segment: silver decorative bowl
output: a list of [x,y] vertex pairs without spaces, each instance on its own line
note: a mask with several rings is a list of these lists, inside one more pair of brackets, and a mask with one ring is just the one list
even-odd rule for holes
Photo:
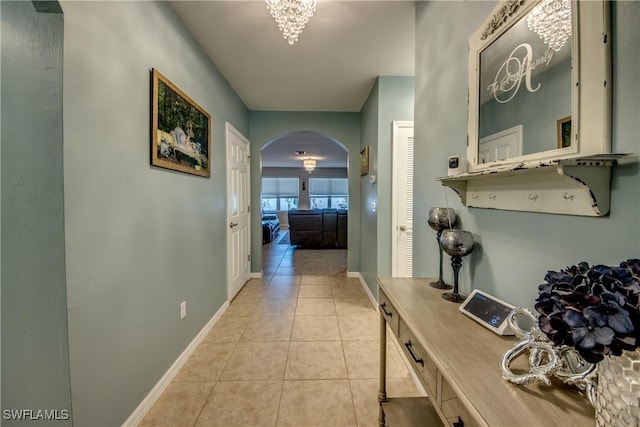
[[453,257],[456,256],[464,257],[472,252],[475,244],[472,232],[461,230],[444,229],[439,241],[442,248],[446,253]]
[[473,234],[469,231],[445,229],[439,239],[440,247],[451,256],[451,263],[454,274],[453,292],[441,294],[444,299],[453,302],[460,303],[466,299],[465,295],[459,294],[458,289],[459,289],[458,282],[459,273],[462,263],[462,258],[472,252],[475,244]]
[[428,224],[433,230],[438,231],[450,228],[455,225],[457,217],[454,210],[450,208],[442,208],[434,207],[429,210],[428,219]]
[[440,245],[440,238],[443,230],[451,228],[455,223],[457,218],[453,209],[449,208],[444,208],[434,207],[429,210],[428,217],[428,223],[431,228],[437,232],[436,239],[438,244],[439,256],[440,260],[439,267],[439,277],[437,281],[429,283],[429,286],[440,289],[451,289],[451,285],[444,282],[442,273],[443,255],[443,251]]

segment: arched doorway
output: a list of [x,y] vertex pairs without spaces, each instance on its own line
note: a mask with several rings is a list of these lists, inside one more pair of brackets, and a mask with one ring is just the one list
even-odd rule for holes
[[353,243],[347,247],[348,272],[358,273],[360,266],[360,246],[357,242],[360,226],[360,203],[361,181],[359,173],[359,157],[361,138],[361,122],[359,113],[331,112],[275,112],[255,111],[250,114],[251,127],[249,136],[252,142],[251,165],[252,210],[252,229],[256,230],[252,236],[252,277],[261,277],[262,257],[262,239],[257,231],[261,229],[261,196],[260,192],[262,172],[262,148],[271,145],[282,137],[299,131],[312,132],[323,135],[346,148],[351,155],[348,156],[349,192],[348,240]]
[[[263,244],[272,244],[272,240],[283,234],[288,228],[288,211],[329,208],[334,208],[347,210],[349,206],[348,164],[349,160],[348,149],[336,139],[320,132],[305,130],[286,133],[273,139],[263,146],[260,151],[261,171],[261,185],[260,208],[263,219]],[[313,167],[305,169],[304,165],[305,161],[310,161]],[[274,233],[274,228],[281,230],[280,234]],[[277,217],[277,223],[273,220]]]

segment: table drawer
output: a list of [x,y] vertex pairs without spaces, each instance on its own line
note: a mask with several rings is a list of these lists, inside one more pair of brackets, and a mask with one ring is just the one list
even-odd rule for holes
[[379,294],[379,308],[393,334],[397,337],[399,332],[399,315],[396,309],[390,302],[387,296],[381,291]]
[[462,420],[464,427],[475,427],[480,425],[471,415],[465,406],[461,402],[453,390],[442,376],[438,373],[438,396],[437,403],[445,417],[449,425],[452,425],[460,420]]
[[415,336],[405,323],[401,319],[399,327],[399,343],[412,366],[417,370],[422,381],[425,385],[428,393],[431,398],[435,400],[437,388],[436,384],[437,374],[437,369],[435,365]]

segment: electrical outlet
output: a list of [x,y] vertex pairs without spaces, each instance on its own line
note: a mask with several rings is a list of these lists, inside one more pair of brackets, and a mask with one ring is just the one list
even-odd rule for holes
[[181,320],[185,318],[186,316],[186,301],[182,301],[184,302],[180,303],[180,318]]

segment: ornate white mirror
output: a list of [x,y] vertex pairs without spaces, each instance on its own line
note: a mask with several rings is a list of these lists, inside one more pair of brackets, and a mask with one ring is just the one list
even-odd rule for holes
[[508,0],[499,3],[481,27],[469,39],[469,100],[467,156],[468,172],[439,178],[443,185],[453,188],[460,196],[463,204],[470,207],[595,216],[607,215],[609,211],[611,167],[620,156],[610,154],[611,70],[609,31],[610,21],[610,4],[602,0],[577,1],[563,0]]
[[610,123],[610,68],[608,35],[609,5],[602,1],[541,0],[537,1],[510,0],[499,4],[484,24],[470,39],[468,152],[469,168],[472,172],[498,166],[550,159],[556,159],[608,153],[610,149],[609,133]]

